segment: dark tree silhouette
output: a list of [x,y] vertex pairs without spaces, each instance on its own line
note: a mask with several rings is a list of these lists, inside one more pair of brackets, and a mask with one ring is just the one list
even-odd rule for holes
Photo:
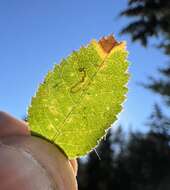
[[161,95],[162,98],[167,106],[170,106],[170,65],[168,66],[167,67],[163,69],[159,69],[159,72],[161,76],[160,79],[156,79],[152,77],[150,77],[150,81],[149,84],[144,84],[144,88],[145,87],[158,94]]
[[161,134],[168,135],[169,137],[170,133],[170,118],[164,114],[163,113],[161,109],[158,105],[159,104],[155,104],[154,107],[153,111],[150,116],[149,119],[149,120],[146,124],[150,129],[153,132]]
[[[169,184],[170,177],[170,138],[169,134],[151,130],[148,134],[135,133],[131,133],[130,137],[125,146],[125,139],[124,142],[124,148],[117,154],[110,148],[115,142],[108,139],[112,139],[113,135],[109,134],[110,138],[109,138],[101,143],[97,150],[101,157],[101,161],[94,152],[90,153],[88,160],[82,164],[81,162],[78,179],[79,183],[79,190],[112,190],[116,189],[121,190],[170,190],[170,182]],[[118,142],[122,142],[122,138],[121,140]]]
[[165,138],[165,136],[161,134],[154,133],[150,133],[147,135],[132,135],[130,140],[127,146],[126,152],[118,159],[118,162],[121,166],[126,172],[129,180],[128,186],[131,187],[128,189],[141,190],[152,190],[157,189],[157,187],[161,184],[162,180],[168,176],[169,176],[170,163],[169,162],[170,156],[169,139]]
[[[125,16],[133,19],[130,23],[122,29],[121,34],[130,34],[133,41],[140,41],[145,47],[148,43],[148,40],[152,37],[156,37],[158,43],[157,48],[163,48],[165,53],[170,57],[170,0],[129,0],[127,8],[120,13],[121,16]],[[157,94],[161,95],[162,99],[166,104],[164,105],[170,106],[170,62],[166,67],[158,70],[161,77],[156,78],[150,76],[148,84],[144,84],[143,86]],[[168,123],[170,123],[170,119]]]
[[[111,190],[112,188],[112,184],[113,174],[112,169],[113,171],[113,151],[111,147],[111,132],[109,131],[106,137],[102,140],[100,144],[96,149],[96,151],[93,151],[89,154],[87,163],[85,163],[86,167],[86,170],[80,173],[80,178],[78,178],[79,184],[79,190],[86,189],[105,190]],[[82,176],[83,176],[87,179],[85,181],[84,179],[84,184],[79,183],[82,182]],[[86,172],[86,174],[83,174],[83,172]],[[79,172],[81,168],[79,168]]]
[[123,28],[121,32],[123,34],[130,34],[132,38],[133,41],[140,41],[145,47],[148,43],[148,39],[151,37],[158,37],[162,40],[159,44],[159,47],[163,48],[167,54],[170,54],[170,1],[168,0],[129,0],[128,3],[128,8],[123,11],[122,11],[120,15],[128,17],[133,18],[133,21]]
[[[96,149],[96,151],[92,151],[88,156],[88,158],[85,162],[80,160],[79,162],[78,179],[79,186],[79,190],[95,189],[96,190],[112,190],[114,185],[115,188],[117,182],[119,185],[120,179],[116,180],[113,179],[115,179],[114,174],[115,176],[114,171],[116,167],[117,167],[115,162],[114,164],[114,160],[123,150],[124,144],[125,144],[124,140],[124,136],[122,130],[120,125],[116,131],[112,134],[111,130],[110,129],[106,137],[101,141],[99,145]],[[96,153],[97,150],[97,155]]]
[[[170,56],[170,0],[129,0],[127,8],[121,12],[120,16],[125,16],[132,19],[132,21],[126,26],[122,29],[121,34],[129,34],[131,37],[133,41],[140,41],[144,46],[148,46],[148,42],[152,37],[156,37],[157,41],[157,46],[158,48],[162,48],[167,55]],[[161,77],[159,78],[150,77],[150,82],[144,86],[148,88],[154,92],[161,95],[161,96],[168,106],[170,106],[170,65],[168,65],[164,68],[159,70],[159,72]]]

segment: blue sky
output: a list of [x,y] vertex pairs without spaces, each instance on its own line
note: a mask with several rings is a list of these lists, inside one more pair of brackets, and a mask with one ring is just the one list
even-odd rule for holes
[[130,52],[129,59],[132,64],[130,68],[131,76],[131,80],[129,84],[129,91],[127,100],[124,106],[124,110],[121,114],[119,120],[127,129],[130,124],[135,129],[143,129],[142,125],[151,112],[151,108],[155,101],[159,101],[159,97],[144,89],[136,84],[137,82],[146,81],[148,75],[157,76],[156,68],[166,62],[167,58],[160,52],[152,47],[145,49],[140,44],[131,42],[129,36],[120,36],[119,32],[122,27],[127,24],[128,20],[124,18],[118,19],[117,17],[120,11],[126,7],[127,0],[122,0],[118,1],[114,0],[85,0],[72,0],[68,1],[64,0],[6,0],[0,2],[0,109],[8,112],[19,118],[25,115],[32,96],[34,95],[39,83],[42,81],[47,71],[53,68],[54,63],[59,63],[62,58],[70,54],[73,50],[77,50],[81,45],[86,44],[93,38],[98,39],[113,32],[118,40],[126,40]]

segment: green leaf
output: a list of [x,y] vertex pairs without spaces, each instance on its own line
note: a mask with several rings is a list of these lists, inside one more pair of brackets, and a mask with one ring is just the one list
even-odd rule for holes
[[86,47],[82,47],[79,51],[74,52],[60,63],[55,65],[54,69],[47,74],[44,81],[40,86],[28,109],[28,119],[30,130],[44,137],[59,146],[70,159],[84,155],[96,146],[101,138],[105,135],[106,131],[117,118],[117,114],[121,111],[123,102],[125,99],[125,95],[127,92],[127,84],[129,76],[127,72],[128,67],[127,54],[124,42],[118,43],[111,35],[106,38],[103,38],[98,42],[94,40]]

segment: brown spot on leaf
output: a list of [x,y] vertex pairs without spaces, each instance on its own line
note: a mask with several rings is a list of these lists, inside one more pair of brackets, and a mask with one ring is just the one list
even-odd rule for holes
[[113,36],[114,35],[109,35],[111,36],[104,37],[101,39],[100,39],[98,43],[100,44],[103,50],[107,53],[109,53],[113,48],[114,47],[120,44],[120,43],[117,42]]

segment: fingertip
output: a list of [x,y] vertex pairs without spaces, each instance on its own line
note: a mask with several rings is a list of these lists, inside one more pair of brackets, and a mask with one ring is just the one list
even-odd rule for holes
[[28,126],[26,122],[15,118],[9,114],[3,111],[0,111],[0,137],[8,136],[19,135],[29,135],[30,133],[28,129]]
[[75,176],[77,176],[78,167],[77,160],[75,159],[71,159],[73,160],[69,160],[69,161],[71,165]]

